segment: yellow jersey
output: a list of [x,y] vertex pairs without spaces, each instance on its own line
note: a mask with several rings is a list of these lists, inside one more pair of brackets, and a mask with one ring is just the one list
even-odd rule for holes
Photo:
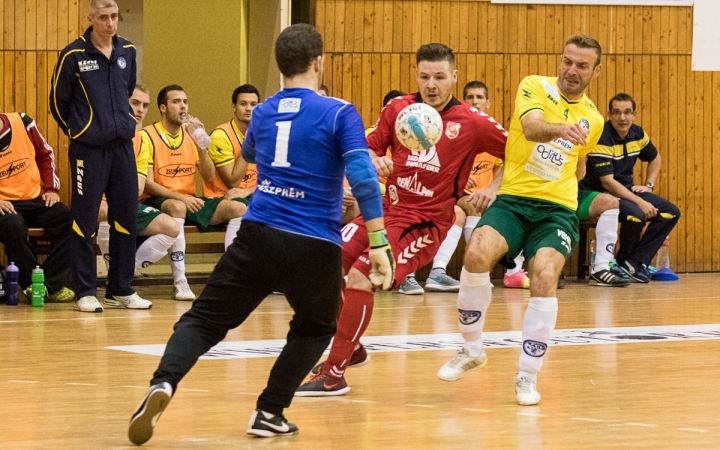
[[[242,146],[245,136],[237,127],[234,120],[220,125],[213,130],[210,135],[211,139],[211,143],[208,153],[216,167],[221,167],[237,161],[242,158],[241,153]],[[218,173],[211,183],[203,180],[203,197],[222,197],[228,192],[229,188],[223,181]],[[255,164],[248,163],[245,175],[236,187],[241,188],[250,188],[256,186],[257,182],[257,170]]]
[[[577,207],[578,180],[575,175],[578,158],[586,156],[596,145],[602,133],[604,121],[591,100],[585,95],[579,100],[569,100],[561,94],[557,85],[557,77],[529,76],[522,80],[518,89],[505,152],[506,157],[503,182],[498,194],[504,194],[538,199],[557,203],[575,211]],[[526,139],[522,129],[521,121],[526,115],[536,111],[543,112],[545,121],[550,123],[573,124],[578,123],[590,132],[584,146],[575,145],[560,138],[544,143],[532,142]]]

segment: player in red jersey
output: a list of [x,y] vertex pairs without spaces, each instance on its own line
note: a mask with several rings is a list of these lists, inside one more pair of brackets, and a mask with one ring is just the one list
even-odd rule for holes
[[[434,43],[421,46],[416,53],[418,93],[392,99],[382,111],[375,130],[366,137],[373,162],[380,176],[387,177],[387,189],[383,199],[386,230],[397,263],[393,286],[397,286],[408,275],[431,261],[454,221],[454,205],[463,192],[470,174],[476,154],[486,152],[503,159],[507,132],[490,116],[478,112],[454,97],[452,91],[457,79],[452,50],[443,44]],[[337,329],[328,359],[313,377],[296,391],[296,396],[317,396],[344,395],[349,389],[343,375],[353,353],[369,323],[372,313],[374,287],[368,277],[371,268],[364,222],[358,217],[343,228],[343,269],[348,278]],[[395,120],[402,109],[411,104],[423,102],[438,110],[443,120],[444,133],[436,145],[422,152],[412,152],[399,142],[395,133]],[[471,201],[482,212],[494,201],[499,182],[471,195]],[[385,156],[389,146],[392,156]]]

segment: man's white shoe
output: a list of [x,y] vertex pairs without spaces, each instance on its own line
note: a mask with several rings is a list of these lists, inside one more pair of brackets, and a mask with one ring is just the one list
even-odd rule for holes
[[103,306],[100,304],[95,296],[86,296],[81,298],[75,302],[75,309],[82,312],[103,312]]
[[131,295],[125,296],[115,295],[110,298],[106,298],[103,302],[108,306],[112,306],[120,308],[133,309],[151,309],[153,303],[140,297],[136,292]]
[[467,349],[464,348],[459,350],[457,355],[450,361],[441,367],[437,374],[438,378],[445,381],[455,381],[459,379],[467,372],[474,369],[480,368],[486,365],[487,361],[487,357],[484,350],[479,356],[473,357],[468,354]]
[[536,382],[529,378],[524,376],[515,378],[515,386],[518,404],[525,406],[535,405],[539,403],[542,398],[536,389]]
[[182,301],[191,301],[196,299],[195,294],[191,290],[186,280],[182,280],[175,283],[173,288],[174,292],[174,299]]

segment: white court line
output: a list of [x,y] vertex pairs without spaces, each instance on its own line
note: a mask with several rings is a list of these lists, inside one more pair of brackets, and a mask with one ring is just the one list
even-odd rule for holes
[[478,409],[470,408],[463,408],[461,409],[467,411],[480,412],[489,413],[493,411],[491,410]]
[[85,383],[79,383],[69,382],[64,384],[67,384],[65,385],[83,386],[97,386],[97,384]]
[[125,388],[129,388],[144,389],[146,390],[150,387],[146,386],[134,386],[129,385],[125,386],[121,386],[121,387]]
[[437,405],[431,405],[413,404],[407,404],[404,406],[416,407],[433,408],[437,408]]
[[678,428],[678,430],[685,431],[693,432],[704,433],[710,432],[710,430],[697,429],[691,428]]
[[591,422],[608,422],[608,420],[598,419],[586,418],[582,418],[577,417],[573,418],[570,418],[570,420],[584,421]]
[[40,383],[40,381],[34,380],[8,380],[8,382],[13,383],[24,383],[31,384]]
[[350,401],[352,402],[359,403],[364,403],[375,404],[380,403],[376,401],[364,400],[360,400],[354,399]]
[[623,424],[626,425],[634,426],[647,427],[658,427],[658,425],[652,424],[637,423],[631,422],[627,422]]
[[238,392],[237,395],[248,395],[257,396],[260,394],[256,393],[242,392]]
[[197,389],[183,388],[178,389],[181,391],[196,392],[211,392],[211,390]]
[[519,416],[539,417],[547,417],[547,415],[546,414],[528,413],[519,412],[515,414]]

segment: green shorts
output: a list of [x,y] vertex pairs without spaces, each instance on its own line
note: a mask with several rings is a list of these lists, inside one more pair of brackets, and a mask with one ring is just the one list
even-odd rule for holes
[[[197,226],[201,232],[212,231],[210,221],[222,199],[223,198],[208,198],[200,197],[204,202],[204,206],[199,211],[192,213],[188,211],[186,214],[185,220],[187,224]],[[142,201],[145,205],[160,209],[162,204],[171,198],[163,197],[152,197]],[[234,198],[233,201],[237,201],[246,205],[250,202],[248,198]]]
[[504,237],[508,245],[508,254],[500,262],[509,267],[515,266],[513,259],[522,251],[526,260],[530,260],[540,248],[549,247],[555,249],[567,258],[571,254],[579,239],[578,228],[579,221],[574,211],[564,206],[552,202],[529,198],[506,195],[498,195],[496,200],[482,216],[476,227],[480,227],[486,225],[490,226]]
[[145,229],[146,229],[155,218],[163,214],[160,210],[151,206],[146,205],[142,204],[138,204],[137,231],[138,235]]
[[580,220],[586,220],[590,218],[590,207],[592,202],[601,192],[589,190],[578,190],[578,209],[576,213]]

